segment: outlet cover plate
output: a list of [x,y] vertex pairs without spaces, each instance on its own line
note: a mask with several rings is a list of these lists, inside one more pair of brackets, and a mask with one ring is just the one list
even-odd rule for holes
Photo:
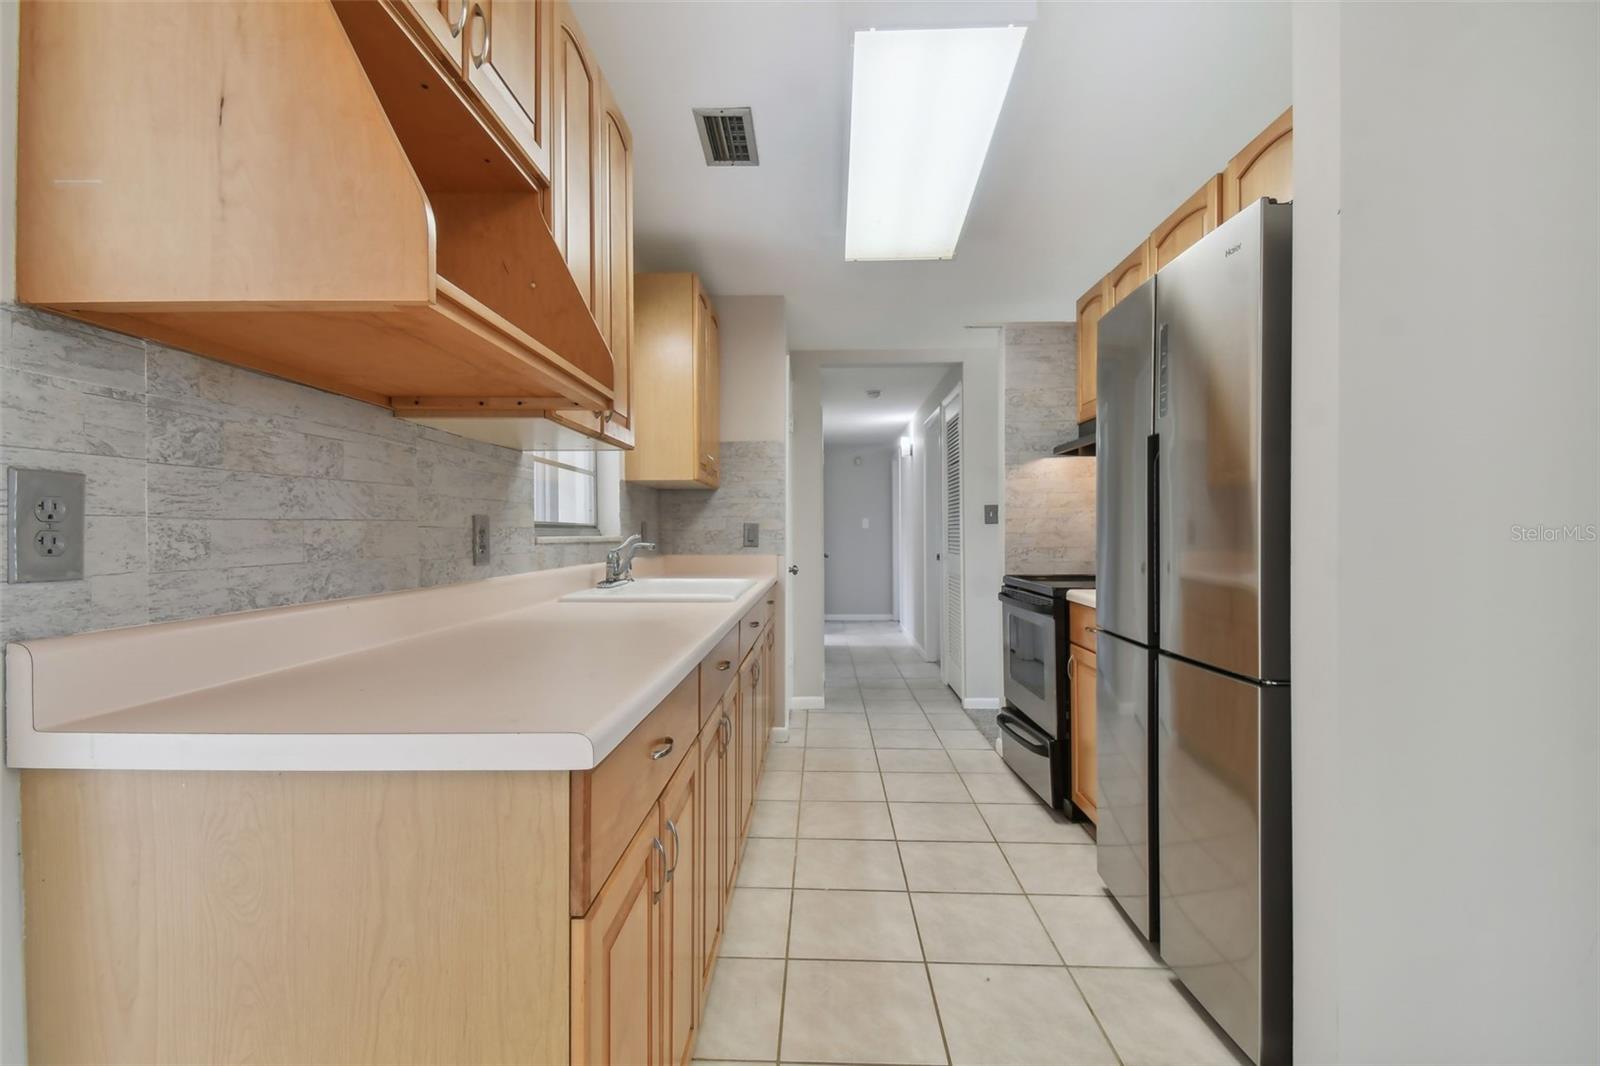
[[83,578],[85,546],[85,477],[80,473],[11,468],[7,472],[8,511],[7,580],[12,583],[78,580]]
[[743,524],[743,547],[748,548],[759,547],[759,536],[760,528],[759,523],[753,522],[747,522]]
[[989,505],[984,505],[983,511],[984,519],[984,523],[990,525],[998,524],[998,504],[991,504]]
[[474,566],[487,565],[491,560],[491,530],[490,519],[487,514],[473,514],[471,520],[472,548],[472,562]]

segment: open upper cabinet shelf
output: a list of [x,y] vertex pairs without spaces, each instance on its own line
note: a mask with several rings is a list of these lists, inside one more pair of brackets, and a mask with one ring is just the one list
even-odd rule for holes
[[508,135],[469,97],[465,82],[425,43],[405,4],[352,3],[136,4],[25,4],[21,13],[17,286],[22,302],[415,415],[563,412],[581,425],[604,424],[618,376],[610,347],[548,224],[548,162],[508,149]]

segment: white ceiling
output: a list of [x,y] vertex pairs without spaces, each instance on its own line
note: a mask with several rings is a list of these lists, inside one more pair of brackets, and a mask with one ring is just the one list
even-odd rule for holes
[[[948,363],[873,367],[822,367],[820,391],[823,437],[826,444],[874,444],[895,441],[905,432],[910,420],[952,368]],[[881,396],[872,399],[866,395],[869,389],[881,390]]]
[[[951,347],[983,343],[961,328],[973,322],[1071,320],[1077,296],[1135,246],[1158,221],[1291,102],[1288,4],[1211,3],[1020,3],[685,2],[681,0],[589,0],[578,4],[578,18],[631,125],[635,140],[636,251],[640,270],[695,269],[713,293],[786,296],[791,349]],[[851,35],[856,28],[1026,22],[1033,19],[954,261],[849,264],[843,261]],[[690,111],[695,106],[752,106],[760,167],[706,167]]]

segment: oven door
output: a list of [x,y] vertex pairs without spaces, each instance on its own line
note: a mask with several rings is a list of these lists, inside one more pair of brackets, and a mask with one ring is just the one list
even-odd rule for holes
[[1054,603],[1048,598],[1009,588],[1001,596],[1004,635],[1003,662],[1004,695],[1006,703],[1019,711],[1036,726],[1056,739],[1058,732],[1058,703]]

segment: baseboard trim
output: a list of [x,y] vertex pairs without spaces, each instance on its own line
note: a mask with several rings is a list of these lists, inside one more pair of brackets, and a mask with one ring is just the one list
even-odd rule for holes
[[825,698],[820,696],[816,697],[797,697],[790,697],[789,706],[790,710],[800,710],[823,709],[825,705]]
[[978,698],[963,698],[962,705],[965,710],[1001,710],[1001,701],[997,698],[990,698],[976,697]]
[[823,620],[831,622],[893,621],[897,620],[893,614],[826,614]]
[[781,744],[789,742],[790,736],[790,729],[786,726],[781,727],[772,727],[770,730],[770,738],[772,742]]

